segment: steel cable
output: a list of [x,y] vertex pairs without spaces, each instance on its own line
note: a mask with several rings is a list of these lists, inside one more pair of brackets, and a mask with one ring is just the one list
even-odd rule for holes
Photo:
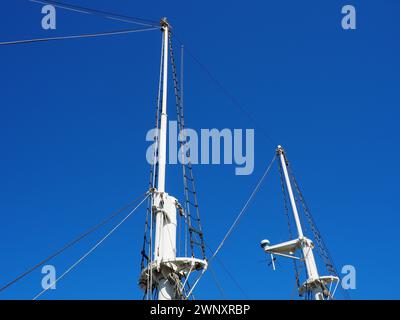
[[[274,156],[253,190],[250,196],[244,205],[231,226],[228,230],[224,237],[215,251],[208,262],[209,266],[227,240],[239,222],[244,213],[246,212],[255,196],[258,192],[265,178],[271,169],[273,164],[276,159],[276,154]],[[199,276],[194,283],[188,295],[189,296],[196,286],[206,271],[204,268],[202,272]]]
[[103,32],[87,34],[75,35],[63,36],[43,38],[25,39],[21,40],[11,41],[0,42],[0,45],[10,45],[21,44],[32,43],[52,41],[59,40],[73,39],[86,38],[91,38],[105,36],[124,34],[134,33],[141,32],[156,30],[158,30],[158,28],[152,27],[153,28],[131,29],[121,30],[117,31]]
[[28,1],[41,4],[45,4],[71,11],[87,14],[91,14],[104,17],[104,18],[119,21],[141,25],[147,26],[151,26],[155,27],[160,25],[157,21],[129,16],[121,14],[99,10],[70,4],[64,3],[59,1],[43,0],[28,0]]
[[135,204],[139,200],[147,193],[145,193],[139,197],[138,197],[128,204],[112,214],[108,217],[93,227],[89,229],[73,240],[65,245],[54,253],[49,256],[33,266],[21,274],[13,280],[7,283],[7,284],[0,288],[0,292],[1,292],[8,288],[38,268],[65,251],[100,228],[105,225],[124,211]]
[[113,233],[125,222],[150,195],[150,192],[147,192],[146,195],[135,208],[130,211],[122,220],[103,237],[88,251],[82,256],[73,264],[59,277],[54,281],[46,288],[44,289],[36,295],[33,299],[34,301],[38,298],[51,288],[60,280],[64,277],[70,272],[79,264],[85,259],[102,243]]

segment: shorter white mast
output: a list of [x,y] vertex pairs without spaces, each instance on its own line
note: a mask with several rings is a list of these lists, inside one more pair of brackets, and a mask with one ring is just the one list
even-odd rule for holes
[[[302,297],[306,292],[311,292],[314,299],[317,300],[323,300],[332,296],[327,288],[327,285],[340,280],[335,276],[326,276],[320,277],[318,271],[313,252],[314,245],[312,241],[304,236],[298,211],[291,184],[290,178],[288,173],[287,164],[283,148],[279,145],[277,149],[277,154],[281,163],[286,185],[290,200],[298,235],[298,239],[291,240],[280,244],[269,246],[270,242],[266,240],[261,241],[261,245],[265,252],[271,254],[273,262],[273,255],[276,255],[296,259],[303,260],[305,264],[307,273],[307,279],[299,289],[299,293]],[[302,258],[295,257],[295,251],[300,250],[302,254]]]

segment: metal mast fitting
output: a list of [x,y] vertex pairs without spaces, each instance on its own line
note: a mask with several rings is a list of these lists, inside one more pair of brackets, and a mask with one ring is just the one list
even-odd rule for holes
[[[314,246],[313,242],[308,238],[304,236],[300,219],[288,171],[288,164],[284,150],[281,146],[277,146],[277,155],[280,160],[287,190],[289,197],[294,218],[297,230],[298,238],[282,243],[274,245],[270,245],[270,241],[266,240],[261,241],[261,246],[265,252],[271,255],[273,262],[274,260],[273,255],[281,256],[293,259],[297,259],[303,261],[306,267],[307,279],[298,290],[301,297],[306,293],[311,293],[315,300],[323,300],[326,298],[331,298],[330,290],[328,290],[328,285],[339,281],[339,278],[335,276],[319,276],[318,271],[313,252]],[[294,254],[299,250],[301,253],[301,259]]]
[[[166,18],[162,18],[160,22],[162,34],[162,58],[161,56],[162,84],[161,111],[159,121],[159,134],[157,148],[158,159],[157,162],[158,167],[156,188],[153,190],[151,202],[151,214],[155,221],[154,236],[154,243],[151,242],[152,248],[149,254],[147,267],[143,267],[139,280],[139,284],[146,294],[152,294],[154,289],[158,290],[158,300],[165,300],[186,299],[185,288],[186,283],[189,276],[193,271],[207,269],[207,264],[206,260],[197,259],[193,257],[177,257],[176,232],[177,234],[177,210],[182,208],[177,199],[168,194],[165,190],[166,172],[167,140],[167,109],[168,67],[170,26]],[[151,237],[153,231],[151,227]],[[153,156],[157,157],[156,152]]]

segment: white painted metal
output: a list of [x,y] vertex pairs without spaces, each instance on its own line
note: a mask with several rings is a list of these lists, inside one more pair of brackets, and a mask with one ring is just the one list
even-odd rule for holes
[[298,259],[295,255],[296,250],[301,250],[306,267],[307,275],[307,279],[299,290],[300,296],[307,292],[312,292],[313,296],[315,300],[323,300],[325,296],[330,293],[325,291],[326,285],[338,280],[338,278],[334,276],[319,277],[318,271],[313,252],[314,245],[312,241],[304,236],[299,215],[298,212],[296,202],[294,197],[283,148],[278,146],[277,152],[280,159],[286,184],[297,229],[298,234],[298,238],[293,240],[274,245],[270,245],[269,240],[263,240],[261,243],[263,250],[270,255],[273,263],[273,254],[289,258]]
[[158,300],[170,300],[175,299],[175,290],[173,286],[172,287],[168,279],[164,278],[163,278],[159,281],[158,286]]
[[287,169],[286,161],[285,160],[283,150],[281,146],[278,146],[278,155],[279,155],[283,170],[287,188],[294,216],[299,238],[303,238],[303,233],[297,208],[293,193],[293,192]]
[[167,97],[169,33],[170,26],[164,17],[161,21],[161,27],[163,32],[162,87],[163,92],[162,97],[162,104],[160,120],[160,129],[158,143],[158,174],[157,187],[153,194],[152,211],[155,216],[155,238],[153,252],[154,259],[150,262],[148,266],[142,270],[139,281],[139,285],[145,290],[149,290],[148,285],[150,279],[150,283],[154,282],[157,287],[159,300],[170,300],[189,297],[191,292],[188,294],[182,290],[186,282],[182,284],[181,279],[186,277],[186,281],[192,271],[206,270],[208,265],[206,260],[202,260],[191,257],[176,257],[177,208],[181,206],[176,199],[165,192],[166,169],[167,125]]
[[[183,288],[190,274],[196,271],[204,271],[208,268],[208,264],[206,260],[199,259],[192,257],[178,257],[173,260],[169,261],[164,260],[161,266],[157,266],[156,262],[154,261],[147,267],[143,269],[140,276],[139,283],[142,289],[146,291],[147,280],[151,275],[158,284],[158,289],[163,291],[161,296],[159,293],[159,299],[165,300],[168,295],[164,291],[171,290],[167,292],[174,292],[174,293],[169,296],[174,296],[175,294],[172,286],[165,288],[165,283],[162,279],[166,279],[166,275],[172,271],[173,269],[175,274],[180,276],[186,278],[185,283],[179,285]],[[188,298],[191,294],[191,292],[185,294],[185,298]],[[180,297],[174,297],[177,298],[182,298]]]
[[165,192],[165,182],[166,160],[167,133],[167,92],[168,70],[168,52],[169,26],[166,20],[164,19],[162,20],[163,40],[163,46],[164,50],[163,55],[163,82],[162,103],[162,107],[160,121],[160,132],[158,154],[158,177],[157,188],[159,192]]
[[157,190],[154,203],[156,224],[155,234],[154,259],[157,265],[158,277],[158,300],[170,300],[176,298],[176,291],[174,285],[168,281],[169,270],[160,270],[166,268],[160,264],[165,261],[174,261],[176,257],[176,199],[165,193],[166,167],[167,129],[167,105],[168,71],[168,66],[169,30],[169,25],[166,19],[162,19],[161,23],[163,34],[163,61],[162,104],[160,120],[160,131],[158,151],[158,173]]
[[[308,279],[307,281],[312,282],[318,280],[319,278],[318,272],[313,252],[313,245],[312,241],[304,237],[302,228],[297,208],[296,202],[294,198],[293,192],[290,179],[288,173],[286,161],[284,155],[284,151],[282,147],[278,145],[278,153],[282,166],[286,184],[289,196],[294,217],[298,233],[299,238],[299,242],[303,255],[306,267]],[[319,300],[323,299],[322,290],[318,285],[313,291],[315,299]]]
[[161,262],[168,261],[174,261],[176,258],[176,229],[177,225],[176,212],[176,206],[177,200],[173,197],[164,192],[164,193],[157,192],[154,197],[154,206],[156,218],[156,225],[154,261],[155,261],[159,270]]

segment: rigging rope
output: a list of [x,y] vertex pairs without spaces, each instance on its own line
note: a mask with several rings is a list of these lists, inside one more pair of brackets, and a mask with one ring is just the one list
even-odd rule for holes
[[133,29],[129,29],[116,31],[104,32],[87,34],[75,35],[63,36],[43,38],[27,39],[22,40],[10,41],[0,42],[0,45],[10,45],[30,43],[43,42],[59,40],[73,39],[86,38],[91,38],[105,36],[124,34],[134,33],[141,32],[156,30],[160,29],[158,28],[153,27],[151,28]]
[[[211,263],[217,255],[227,239],[228,239],[231,234],[239,222],[244,213],[246,212],[249,207],[250,204],[259,190],[265,178],[271,169],[274,162],[275,162],[276,158],[276,154],[275,154],[262,176],[253,190],[248,199],[236,218],[231,226],[225,235],[221,242],[208,262],[208,265],[212,264]],[[189,296],[196,286],[206,271],[208,269],[203,269],[203,270],[193,285],[188,295]]]
[[49,256],[30,268],[8,283],[0,288],[0,293],[6,289],[14,284],[35,270],[49,261],[62,253],[100,228],[105,225],[113,219],[132,206],[139,200],[148,193],[146,192],[125,206],[113,213],[102,221],[93,227],[89,229],[70,242],[65,245],[54,253]]
[[60,280],[64,277],[86,258],[102,243],[113,233],[123,224],[150,195],[150,192],[147,192],[146,195],[135,208],[130,211],[122,220],[103,237],[87,252],[82,256],[73,264],[59,277],[51,283],[48,287],[37,294],[33,299],[34,301],[42,295],[52,287]]
[[[153,289],[153,273],[149,271],[153,257],[152,249],[153,243],[153,214],[152,210],[153,200],[153,194],[149,199],[148,206],[146,210],[146,218],[144,234],[144,238],[141,263],[141,270],[144,270],[145,266],[145,259],[149,274],[146,285],[146,291],[144,297],[149,300],[152,297],[151,292]],[[150,164],[149,184],[149,188],[154,190],[156,186],[156,182],[158,175],[158,145],[160,121],[161,106],[162,100],[162,81],[163,65],[164,47],[164,43],[162,40],[161,48],[161,52],[159,78],[157,95],[156,106],[155,124],[156,134],[154,138],[153,164]],[[145,250],[147,244],[147,255]],[[147,237],[149,237],[149,241],[147,241]],[[148,222],[150,219],[150,225]]]
[[[192,166],[190,160],[190,153],[184,151],[185,136],[181,135],[184,128],[183,97],[182,93],[183,83],[183,57],[181,61],[181,88],[179,84],[170,32],[168,36],[169,56],[171,63],[175,97],[178,127],[180,135],[179,143],[183,158],[185,156],[189,161],[182,159],[183,180],[185,200],[185,210],[179,205],[178,210],[181,218],[177,226],[178,234],[178,245],[177,252],[179,255],[182,244],[184,246],[185,256],[188,256],[187,251],[188,235],[190,238],[189,240],[191,252],[191,256],[195,258],[195,246],[201,250],[203,259],[205,260],[205,248],[203,234],[200,222],[200,216]],[[158,90],[156,114],[156,123],[155,127],[158,133],[161,109],[162,77],[162,66],[164,47],[164,42],[162,42],[161,50],[160,75]],[[158,134],[153,145],[157,146],[153,153],[154,164],[150,169],[150,187],[155,189],[155,179],[158,173],[158,163],[157,159],[158,145]],[[147,254],[142,249],[142,258],[141,267],[143,271],[146,268],[145,263],[147,263],[147,268],[151,267],[152,251],[151,239]],[[145,298],[150,298],[153,289],[152,278],[152,273],[149,268],[149,277],[147,278]],[[147,238],[152,236],[153,232],[151,227],[153,223],[150,223],[150,231],[148,224],[148,218],[146,218],[144,241],[143,249],[148,243]],[[184,228],[185,236],[183,243],[181,241],[181,228]],[[153,216],[152,208],[148,208],[147,215]],[[192,216],[190,206],[194,207],[195,215]],[[190,291],[190,285],[187,280],[184,283]],[[187,289],[177,287],[183,292]],[[196,234],[198,238],[195,239],[193,234]],[[190,182],[191,187],[187,186]]]
[[[241,103],[233,93],[224,86],[222,82],[207,68],[205,64],[203,64],[185,45],[185,50],[189,55],[200,67],[205,73],[216,85],[227,98],[231,101],[233,105],[237,107],[239,111],[243,113],[255,126],[259,126],[258,122],[257,122],[255,117],[248,111],[249,109]],[[275,141],[263,126],[261,126],[261,131],[265,138],[274,146],[278,145]],[[174,34],[174,36],[181,45],[184,43]]]
[[[287,196],[287,191],[285,186],[284,179],[283,170],[281,162],[279,160],[279,167],[278,165],[279,170],[281,186],[282,194],[283,194],[284,206],[285,216],[286,216],[289,235],[290,240],[294,239],[291,224],[291,220],[290,220],[288,203]],[[297,262],[294,258],[293,261],[293,265],[295,273],[296,284],[299,289],[300,287],[300,282],[299,275],[300,277],[299,271],[297,266]]]
[[132,23],[140,25],[157,27],[160,25],[157,21],[140,18],[124,15],[116,13],[93,9],[75,5],[59,2],[61,1],[43,0],[28,0],[28,1],[41,4],[47,4],[52,5],[56,7],[71,11],[87,14],[91,14],[104,17],[104,18],[109,19],[130,23]]
[[241,218],[248,208],[250,204],[259,190],[266,176],[269,172],[276,158],[276,156],[274,156],[271,161],[264,173],[249,197],[244,206],[239,213],[237,217],[224,237],[214,253],[210,261],[217,255],[219,251],[222,247],[240,220]]
[[[237,280],[222,261],[222,260],[217,257],[215,257],[216,260],[235,285],[246,299],[250,298],[249,297]],[[213,254],[213,251],[207,243],[205,243],[207,248],[208,250],[209,248],[210,253]]]
[[[302,193],[289,164],[289,163],[285,155],[285,158],[290,176],[291,181],[292,181],[303,209],[305,215],[309,224],[314,237],[316,243],[317,251],[323,262],[328,272],[338,277],[340,282],[341,277],[336,268],[332,258],[328,249],[317,226],[309,208],[306,203]],[[344,298],[350,300],[351,298],[349,293],[345,290],[341,290]]]
[[[190,248],[192,257],[196,256],[195,247],[200,248],[201,252],[202,258],[206,260],[204,237],[200,221],[200,214],[195,183],[190,155],[190,149],[186,149],[187,138],[184,134],[185,125],[184,118],[184,107],[182,97],[182,86],[180,89],[179,85],[171,35],[169,33],[169,47],[173,81],[176,105],[176,109],[179,135],[179,143],[182,159],[182,171],[185,200],[185,216],[186,218],[185,231],[187,230],[189,234]],[[190,206],[194,207],[195,216],[191,213]],[[181,69],[181,77],[183,72],[183,69]],[[183,84],[183,79],[181,78],[181,84]],[[191,185],[189,189],[189,180]],[[184,253],[187,257],[187,252]],[[181,68],[183,65],[183,60],[182,62]]]
[[213,268],[211,267],[213,266],[209,266],[210,268],[211,274],[215,284],[220,293],[223,298],[226,298],[226,295],[223,288],[222,287]]

